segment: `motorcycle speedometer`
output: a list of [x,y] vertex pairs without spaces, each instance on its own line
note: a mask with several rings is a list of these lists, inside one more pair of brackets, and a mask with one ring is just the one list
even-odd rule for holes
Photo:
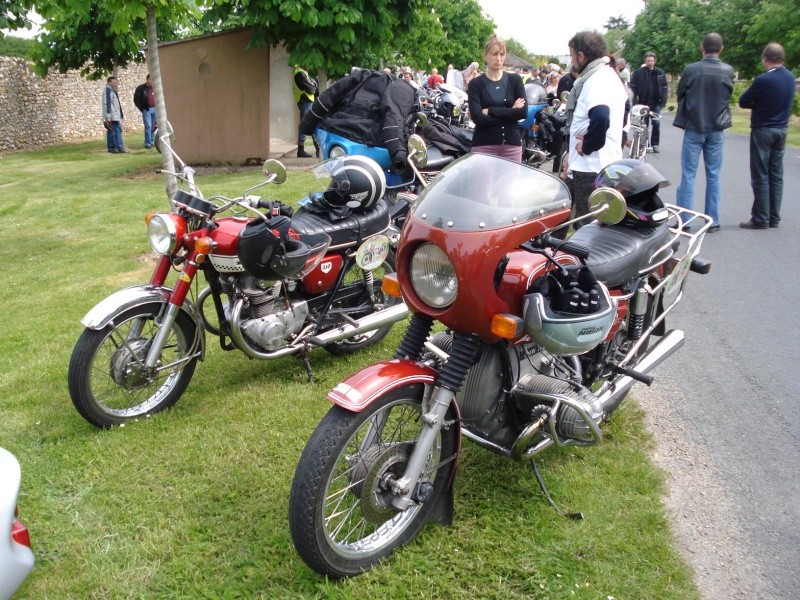
[[454,267],[445,253],[437,245],[430,243],[425,243],[415,250],[411,258],[411,283],[415,292],[423,302],[435,308],[444,308],[453,303],[457,295],[458,284]]
[[151,246],[156,253],[162,255],[172,255],[177,249],[186,232],[186,228],[184,220],[178,215],[171,213],[160,213],[153,216],[148,223],[148,236]]

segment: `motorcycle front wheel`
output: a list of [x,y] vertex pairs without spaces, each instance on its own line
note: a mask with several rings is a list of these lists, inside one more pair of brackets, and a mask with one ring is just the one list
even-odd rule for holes
[[428,502],[414,504],[402,511],[392,505],[393,494],[388,482],[402,476],[421,429],[421,405],[423,390],[422,385],[410,385],[387,394],[358,414],[335,405],[321,421],[305,448],[298,464],[292,486],[289,505],[290,528],[294,544],[302,559],[313,569],[321,574],[336,578],[351,576],[369,570],[396,548],[412,540],[429,517],[437,501],[446,490],[457,444],[455,428],[441,429],[429,455],[422,478],[432,484],[433,490]]
[[162,315],[165,304],[147,304],[126,311],[114,317],[111,324],[100,330],[86,329],[79,338],[73,351],[68,370],[68,387],[73,404],[80,414],[93,425],[105,428],[163,410],[175,404],[190,382],[196,365],[197,356],[190,357],[194,345],[196,325],[189,316],[181,311],[172,326],[155,369],[147,370],[143,362],[159,328],[157,324]]
[[[354,309],[347,312],[350,319],[358,319],[378,310],[389,307],[397,303],[398,299],[386,295],[381,288],[381,284],[383,276],[394,272],[394,258],[390,254],[380,267],[371,271],[365,271],[353,262],[344,276],[343,288],[356,285],[362,287],[364,293],[349,299],[344,303],[334,303],[334,309]],[[336,356],[348,355],[379,343],[388,333],[393,328],[391,324],[355,336],[347,339],[324,346],[327,351]],[[363,311],[356,310],[361,306],[366,307]]]

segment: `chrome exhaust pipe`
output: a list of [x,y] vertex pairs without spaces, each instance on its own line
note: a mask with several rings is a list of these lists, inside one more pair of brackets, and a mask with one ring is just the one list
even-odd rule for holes
[[322,346],[339,341],[389,325],[393,324],[406,318],[409,312],[406,304],[402,301],[398,304],[368,315],[351,323],[347,323],[333,329],[312,337],[308,340],[312,345]]
[[[685,343],[685,333],[680,330],[671,330],[658,341],[638,362],[633,368],[641,374],[647,374],[669,357]],[[625,397],[630,388],[637,382],[627,375],[620,375],[611,381],[610,386],[598,395],[605,414],[608,415],[616,409]]]

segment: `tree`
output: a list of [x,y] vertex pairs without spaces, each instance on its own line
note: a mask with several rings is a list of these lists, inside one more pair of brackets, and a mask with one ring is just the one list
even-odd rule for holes
[[[3,0],[0,3],[0,30],[4,29],[14,30],[22,28],[30,28],[31,24],[27,17],[29,11],[32,7],[32,0]],[[0,31],[0,39],[5,35]]]
[[0,56],[7,56],[20,57],[28,59],[32,59],[32,50],[36,43],[34,40],[22,38],[10,35],[4,37],[0,36]]
[[608,21],[604,27],[607,31],[616,30],[627,30],[630,28],[630,24],[626,18],[622,15],[616,17],[609,17]]
[[747,38],[758,50],[758,57],[766,44],[772,42],[779,42],[784,46],[786,65],[790,68],[800,66],[800,0],[764,0],[760,5],[747,31]]

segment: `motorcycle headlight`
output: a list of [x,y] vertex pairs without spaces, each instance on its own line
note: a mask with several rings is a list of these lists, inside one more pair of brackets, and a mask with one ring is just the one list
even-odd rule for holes
[[457,295],[458,285],[455,270],[447,255],[437,246],[431,243],[426,243],[417,248],[411,258],[411,281],[413,289],[422,301],[435,308],[444,308],[453,303]]
[[171,255],[177,250],[185,234],[186,228],[184,220],[178,215],[170,213],[159,213],[151,217],[148,223],[148,236],[151,246],[156,253],[162,255]]

